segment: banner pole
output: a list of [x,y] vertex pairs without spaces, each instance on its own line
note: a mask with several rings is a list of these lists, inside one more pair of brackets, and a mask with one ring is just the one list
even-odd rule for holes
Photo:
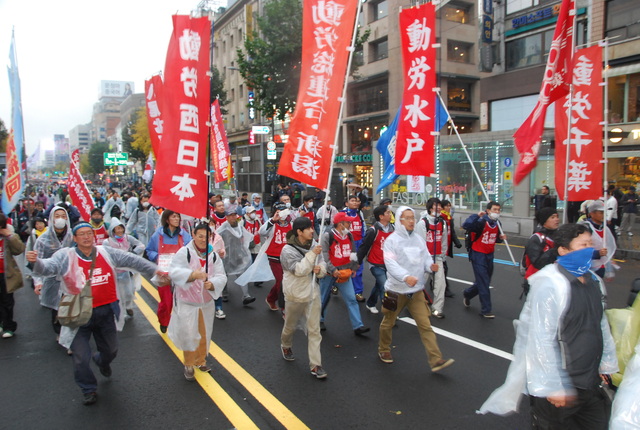
[[[570,82],[569,99],[568,122],[567,129],[566,152],[565,168],[564,189],[564,201],[563,224],[566,224],[568,220],[568,206],[569,202],[568,189],[569,167],[570,157],[571,135],[571,123],[574,87],[573,84],[573,73],[571,73]],[[573,9],[569,12],[573,19],[572,25],[573,29],[573,33],[571,51],[571,58],[573,63],[573,58],[576,48],[576,37],[575,32],[577,15],[576,10],[575,1]]]
[[[210,87],[209,96],[209,111],[207,125],[208,123],[207,148],[206,152],[207,158],[207,188],[206,197],[207,201],[205,207],[205,218],[207,221],[207,225],[209,222],[209,196],[211,184],[211,131],[212,129],[211,118],[213,98],[211,94],[211,86],[213,83],[213,72],[212,68],[213,64],[213,50],[214,28],[211,15],[211,11],[208,11],[208,16],[210,23],[210,33],[209,44],[210,48],[209,52],[210,56],[208,65],[209,71],[209,83]],[[205,253],[205,272],[208,277],[209,269],[209,255],[210,227],[208,226],[206,232],[207,232],[206,236],[207,241]]]
[[[434,90],[440,99],[441,105],[446,112],[448,119],[451,124],[453,129],[464,152],[469,162],[473,172],[486,200],[490,201],[488,194],[477,171],[464,142],[463,141],[447,108],[442,98],[439,88],[435,89]],[[518,266],[516,262],[507,240],[505,238],[504,242],[511,259],[514,266]],[[500,223],[497,223],[501,235],[504,235],[504,232]]]
[[607,37],[605,40],[600,42],[600,46],[604,48],[604,71],[603,75],[604,87],[604,125],[603,123],[604,131],[603,143],[604,149],[604,158],[603,162],[604,166],[603,175],[604,173],[603,184],[603,200],[606,204],[607,199],[608,181],[608,161],[609,121],[608,98],[608,69],[609,65],[608,48],[609,45]]

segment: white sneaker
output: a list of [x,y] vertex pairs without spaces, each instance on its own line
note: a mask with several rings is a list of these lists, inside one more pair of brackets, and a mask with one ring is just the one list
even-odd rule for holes
[[224,319],[226,318],[226,314],[224,313],[222,309],[217,309],[215,313],[215,318],[220,319]]
[[633,234],[632,232],[628,232],[628,236],[630,237],[634,235]]
[[366,306],[367,309],[373,314],[377,314],[379,313],[378,309],[374,306]]

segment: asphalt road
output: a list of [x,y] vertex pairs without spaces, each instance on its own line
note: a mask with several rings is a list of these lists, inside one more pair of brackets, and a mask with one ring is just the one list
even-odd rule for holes
[[[366,336],[356,337],[351,330],[345,306],[340,296],[334,296],[328,308],[327,331],[323,332],[322,352],[323,364],[329,375],[325,381],[316,380],[308,371],[305,334],[296,332],[293,349],[297,360],[288,363],[280,356],[279,337],[283,321],[278,313],[269,311],[264,301],[270,284],[261,288],[249,287],[258,300],[248,307],[242,307],[240,288],[230,285],[230,301],[225,303],[226,321],[215,320],[209,360],[211,375],[197,372],[197,382],[187,382],[182,375],[181,352],[173,350],[167,337],[160,334],[154,313],[158,297],[151,287],[140,292],[135,315],[120,334],[120,353],[112,365],[113,375],[108,381],[95,370],[99,381],[98,403],[89,407],[83,406],[81,393],[73,381],[71,360],[57,343],[49,322],[50,312],[40,307],[30,287],[16,293],[16,317],[19,327],[14,339],[0,339],[0,429],[111,429],[116,428],[257,429],[405,429],[428,428],[455,429],[522,429],[530,427],[527,405],[524,401],[520,413],[507,417],[477,415],[475,411],[505,377],[514,338],[512,322],[520,313],[520,277],[516,267],[496,263],[491,292],[496,320],[485,320],[479,317],[479,304],[475,298],[470,309],[463,308],[461,291],[474,279],[469,262],[462,256],[449,260],[451,284],[456,297],[445,301],[445,320],[432,319],[443,355],[457,359],[454,365],[438,374],[431,373],[416,329],[409,318],[401,318],[394,330],[393,347],[394,364],[384,364],[377,358],[377,335],[381,315],[372,315],[361,305],[363,322],[373,329]],[[617,278],[609,284],[609,307],[625,307],[631,281],[638,272],[638,261],[622,262]],[[510,259],[501,245],[495,255],[498,260]],[[370,289],[373,279],[367,268],[365,275],[366,293]],[[523,250],[515,249],[517,260]]]

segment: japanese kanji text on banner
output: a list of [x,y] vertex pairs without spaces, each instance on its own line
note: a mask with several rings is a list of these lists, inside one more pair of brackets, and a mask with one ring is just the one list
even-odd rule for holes
[[435,172],[434,140],[431,134],[434,130],[435,103],[433,89],[435,85],[435,48],[433,48],[435,28],[435,7],[432,2],[417,7],[402,10],[400,14],[400,30],[403,60],[404,80],[403,100],[396,144],[396,158],[395,166],[396,174],[427,176]]
[[189,216],[200,217],[206,215],[207,201],[206,157],[209,111],[210,83],[207,74],[210,62],[210,22],[208,18],[192,18],[188,16],[174,15],[173,19],[174,29],[169,45],[164,74],[164,83],[161,107],[163,126],[162,150],[156,153],[158,174],[156,180],[161,178],[163,182],[154,186],[151,203]]
[[291,124],[289,140],[284,149],[277,174],[293,178],[318,188],[326,189],[332,160],[333,149],[341,105],[341,99],[346,79],[346,70],[349,57],[347,49],[351,43],[359,2],[351,0],[311,0],[304,3],[303,27],[302,71],[295,112]]
[[212,166],[215,172],[215,183],[225,182],[231,178],[230,172],[231,168],[230,157],[230,151],[218,100],[216,99],[211,106],[211,137],[210,135],[211,148]]
[[[602,134],[603,108],[601,83],[602,79],[602,49],[599,45],[580,50],[574,55],[573,74],[574,93],[570,104],[569,95],[557,101],[555,112],[555,140],[562,144],[556,144],[555,159],[555,180],[558,197],[564,200],[567,145],[569,145],[568,182],[568,201],[582,201],[592,199],[597,199],[603,195],[602,184],[602,173],[603,167],[601,163],[603,149]],[[566,133],[570,115],[571,126],[570,133]]]
[[76,149],[72,154],[70,165],[68,181],[68,190],[74,205],[77,207],[83,220],[88,221],[91,219],[91,212],[94,207],[94,201],[80,172],[79,149]]
[[155,75],[150,79],[145,81],[145,94],[147,113],[148,126],[149,134],[153,150],[153,152],[157,157],[160,151],[160,145],[162,140],[163,130],[163,124],[162,113],[160,109],[162,105],[163,85],[162,77],[159,75]]

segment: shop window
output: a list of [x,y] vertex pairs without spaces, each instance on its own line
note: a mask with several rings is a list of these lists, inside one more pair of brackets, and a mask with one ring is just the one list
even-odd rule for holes
[[442,13],[446,21],[448,21],[466,24],[471,22],[471,7],[469,6],[458,5],[452,4],[448,4],[442,8]]
[[361,86],[350,90],[348,100],[348,112],[350,116],[379,111],[383,111],[388,109],[388,82],[379,82],[365,86]]
[[370,165],[355,165],[356,178],[356,182],[364,188],[367,187],[368,191],[369,198],[373,197],[371,192],[373,187],[373,167]]
[[380,136],[380,129],[384,126],[388,125],[386,118],[385,120],[369,121],[351,124],[349,125],[348,134],[350,141],[350,152],[354,153],[363,152],[371,152],[373,142],[378,140]]
[[471,98],[472,84],[464,82],[449,80],[447,84],[447,106],[449,110],[470,112],[472,104]]
[[448,61],[464,63],[472,63],[472,52],[473,44],[454,40],[449,40],[447,43],[447,57]]
[[[459,134],[472,133],[473,131],[473,120],[468,120],[454,119],[455,126]],[[451,135],[455,134],[455,133],[450,123],[441,131],[447,133],[445,134]]]
[[388,41],[386,37],[373,42],[369,43],[370,49],[370,62],[372,62],[384,59],[388,57]]
[[640,11],[637,0],[611,0],[606,2],[606,37],[616,37],[614,44],[623,40],[640,36]]
[[613,124],[617,123],[640,122],[640,72],[636,74],[617,76],[608,79],[608,100],[610,116],[608,121]]
[[507,70],[511,70],[541,64],[543,60],[543,50],[542,33],[532,35],[511,41],[506,43],[506,66]]
[[378,2],[371,5],[371,22],[375,21],[388,16],[388,4],[387,0],[383,0]]

